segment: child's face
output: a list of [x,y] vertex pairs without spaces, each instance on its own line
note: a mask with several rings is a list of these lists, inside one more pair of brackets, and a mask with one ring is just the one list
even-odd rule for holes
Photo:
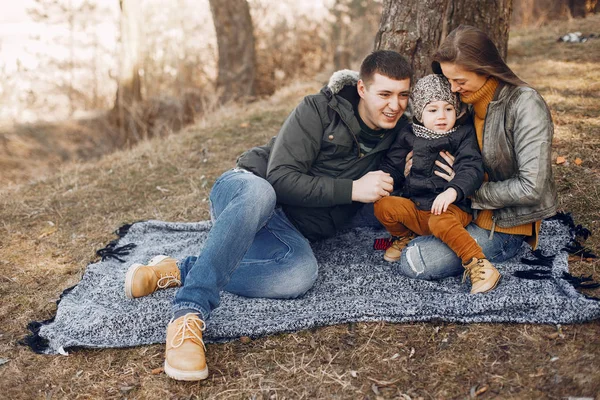
[[441,100],[428,103],[423,111],[422,118],[423,125],[434,132],[443,133],[453,128],[456,121],[456,112],[455,107],[446,101]]

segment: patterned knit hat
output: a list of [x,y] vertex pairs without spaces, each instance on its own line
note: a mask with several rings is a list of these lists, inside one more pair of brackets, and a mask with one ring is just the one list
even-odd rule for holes
[[461,109],[461,103],[458,94],[452,92],[450,83],[448,81],[443,75],[431,74],[420,79],[416,84],[411,94],[414,116],[419,122],[422,122],[422,114],[427,104],[436,101],[445,101],[454,106],[457,114],[457,118],[462,114]]

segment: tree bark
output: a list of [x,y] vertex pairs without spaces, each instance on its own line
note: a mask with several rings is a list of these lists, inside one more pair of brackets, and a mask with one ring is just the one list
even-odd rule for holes
[[506,58],[510,17],[512,9],[512,0],[407,0],[402,2],[395,0],[384,0],[382,16],[380,27],[375,39],[375,49],[386,49],[395,50],[409,58],[415,71],[416,79],[430,73],[430,58],[446,35],[455,28],[462,24],[473,25],[485,31],[495,43],[503,57]]
[[219,98],[222,103],[235,99],[255,96],[256,63],[254,31],[248,4],[246,0],[209,0],[211,10],[216,31],[219,57],[218,68],[217,89],[220,93]]
[[568,3],[569,9],[572,17],[575,18],[585,18],[586,14],[586,0],[569,0]]

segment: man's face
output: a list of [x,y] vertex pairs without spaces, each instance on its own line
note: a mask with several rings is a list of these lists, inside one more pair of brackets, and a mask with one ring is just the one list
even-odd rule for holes
[[380,74],[375,73],[371,82],[368,84],[359,79],[357,86],[358,92],[361,98],[358,109],[360,117],[369,128],[377,130],[382,129],[393,129],[407,107],[410,91],[410,79],[395,80]]

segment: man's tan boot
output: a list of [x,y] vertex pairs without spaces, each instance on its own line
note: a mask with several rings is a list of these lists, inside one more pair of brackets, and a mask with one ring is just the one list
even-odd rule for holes
[[134,298],[146,296],[153,293],[157,290],[181,285],[181,278],[180,271],[175,259],[164,255],[159,255],[150,260],[149,265],[135,264],[131,265],[127,272],[125,280],[125,293],[128,298]]
[[486,259],[480,259],[473,257],[471,262],[462,266],[466,269],[463,275],[463,284],[468,276],[470,279],[472,286],[470,293],[472,294],[488,292],[495,288],[500,280],[501,276],[497,269]]
[[189,313],[170,322],[167,329],[166,348],[164,367],[165,373],[170,377],[177,380],[190,381],[202,380],[208,378],[208,369],[206,364],[205,353],[206,349],[202,339],[202,332],[205,328],[204,322],[199,318],[197,314]]
[[384,260],[390,262],[394,262],[398,261],[401,257],[402,251],[407,245],[415,236],[410,234],[405,236],[392,236],[392,245],[386,251],[384,255]]

